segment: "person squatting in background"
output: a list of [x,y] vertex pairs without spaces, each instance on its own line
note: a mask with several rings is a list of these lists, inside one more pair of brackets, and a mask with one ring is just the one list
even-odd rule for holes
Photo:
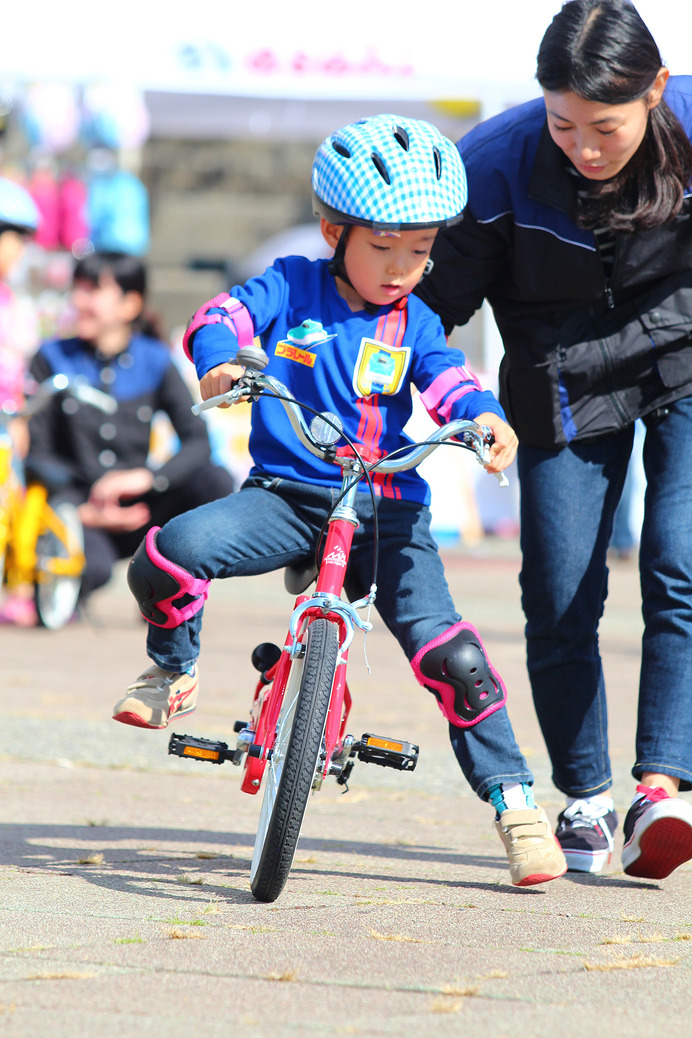
[[[27,463],[38,472],[49,472],[52,482],[79,504],[79,515],[84,528],[86,567],[83,578],[82,600],[109,581],[115,562],[130,557],[151,523],[163,523],[179,513],[233,492],[233,479],[225,469],[213,463],[205,423],[191,414],[192,396],[174,362],[169,346],[160,340],[145,316],[146,271],[141,259],[122,253],[96,252],[77,262],[73,277],[72,300],[75,313],[75,336],[44,341],[30,364],[30,373],[37,383],[55,374],[79,376],[117,402],[117,410],[107,416],[95,406],[70,398],[57,397],[29,421],[31,444]],[[154,416],[158,411],[168,416],[180,445],[169,460],[156,470],[148,465]]]

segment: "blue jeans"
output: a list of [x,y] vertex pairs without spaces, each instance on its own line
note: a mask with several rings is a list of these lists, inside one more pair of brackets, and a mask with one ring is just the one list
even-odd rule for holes
[[[260,476],[252,476],[237,493],[173,518],[158,534],[157,547],[162,554],[198,577],[208,579],[257,575],[311,559],[323,522],[337,494],[329,488]],[[419,504],[379,497],[377,503],[380,542],[376,606],[384,622],[400,644],[410,662],[417,651],[460,619],[449,593],[443,569],[430,529],[430,510]],[[468,730],[450,725],[450,739],[463,772],[476,793],[484,799],[489,789],[500,782],[532,782],[532,776],[516,743],[506,709],[502,708]],[[183,671],[199,657],[203,609],[176,628],[164,629],[149,625],[147,648],[149,656],[167,671]],[[373,515],[370,494],[358,493],[357,505],[360,525],[355,533],[348,575],[348,594],[359,597],[367,592],[373,579]]]
[[[598,627],[607,595],[606,553],[632,447],[632,428],[554,451],[521,445],[518,458],[521,492],[522,602],[526,618],[527,662],[537,714],[552,763],[554,784],[564,793],[576,797],[603,792],[613,784],[609,759],[606,694],[598,642]],[[670,405],[668,417],[647,423],[643,456],[647,485],[639,559],[644,623],[635,758],[632,774],[638,780],[645,771],[679,777],[681,790],[692,789],[692,486],[692,397]]]

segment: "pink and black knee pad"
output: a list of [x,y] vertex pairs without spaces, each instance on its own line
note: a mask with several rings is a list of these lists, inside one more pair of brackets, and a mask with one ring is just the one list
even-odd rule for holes
[[504,705],[506,698],[506,689],[499,675],[492,667],[486,655],[480,635],[474,625],[460,621],[419,650],[411,662],[416,679],[435,696],[442,712],[453,725],[464,728],[473,726]]
[[210,581],[196,578],[183,568],[165,558],[157,549],[156,536],[161,527],[152,527],[136,551],[129,565],[127,576],[128,584],[144,617],[149,623],[162,628],[175,628],[199,611],[207,598]]

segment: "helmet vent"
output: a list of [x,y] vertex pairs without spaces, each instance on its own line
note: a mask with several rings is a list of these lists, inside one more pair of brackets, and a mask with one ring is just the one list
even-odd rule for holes
[[388,186],[391,182],[390,177],[386,166],[381,156],[375,151],[373,151],[371,157],[374,164],[379,174]]
[[408,134],[404,128],[398,125],[397,125],[394,131],[394,135],[395,139],[403,149],[403,150],[408,152],[410,147],[410,143]]
[[332,146],[335,151],[340,155],[345,158],[351,158],[351,153],[345,145],[338,141],[332,141]]
[[435,145],[433,148],[433,152],[436,174],[438,180],[440,180],[442,175],[442,161],[441,154],[438,148]]

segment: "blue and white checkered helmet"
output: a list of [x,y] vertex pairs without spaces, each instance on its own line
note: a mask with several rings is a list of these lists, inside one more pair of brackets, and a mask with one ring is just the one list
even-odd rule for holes
[[464,166],[456,146],[433,126],[424,121],[384,114],[360,120],[333,133],[318,148],[312,168],[313,212],[332,223],[364,225],[379,230],[419,229],[446,226],[460,221],[467,199],[467,184]]
[[0,225],[5,225],[27,233],[35,232],[39,227],[40,215],[31,195],[21,185],[7,178],[0,177]]

